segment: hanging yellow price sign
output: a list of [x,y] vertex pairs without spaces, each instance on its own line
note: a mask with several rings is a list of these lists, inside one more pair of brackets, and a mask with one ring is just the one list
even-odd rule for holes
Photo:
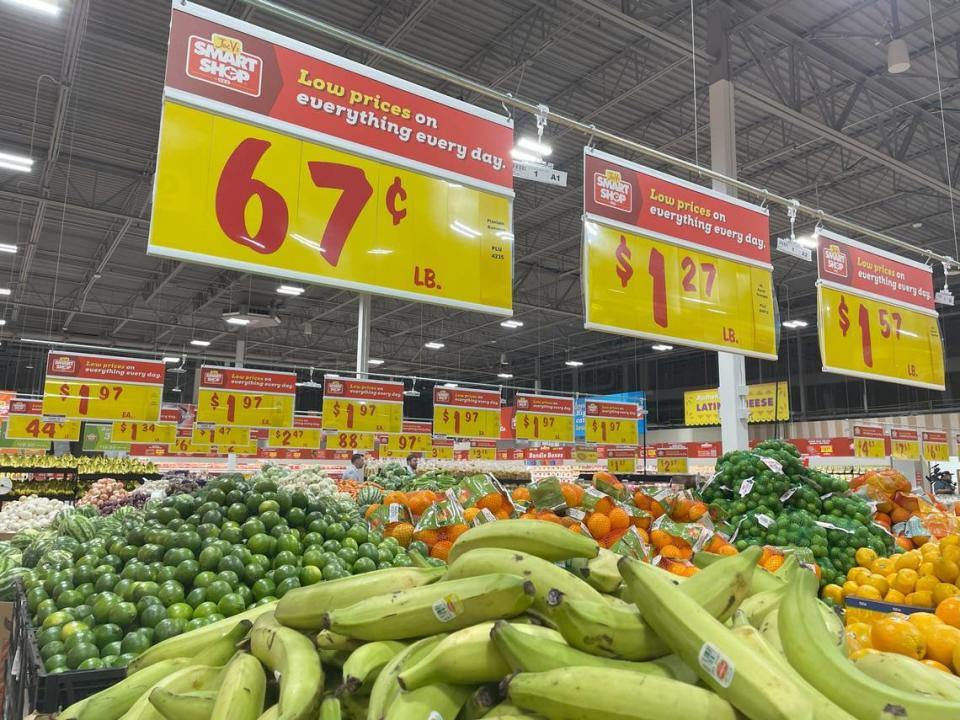
[[437,460],[454,460],[454,441],[441,438],[434,438],[429,452],[426,454],[429,458]]
[[299,415],[294,417],[294,426],[290,428],[273,428],[269,430],[266,443],[267,448],[314,449],[319,449],[322,443],[322,416],[313,416]]
[[496,460],[496,441],[472,441],[467,451],[467,458],[471,460]]
[[914,429],[902,428],[892,428],[890,432],[891,444],[891,455],[893,458],[906,460],[919,460],[921,457],[921,453],[919,431]]
[[932,461],[945,461],[949,459],[950,451],[947,432],[931,431],[923,431],[922,435],[923,445],[923,456],[925,460]]
[[403,397],[403,383],[325,376],[324,381],[323,413],[323,428],[353,433],[393,433],[402,431]]
[[6,429],[6,437],[10,439],[57,440],[75,441],[79,439],[81,428],[81,421],[75,420],[54,421],[42,417],[42,401],[18,398],[11,401]]
[[343,432],[339,432],[327,435],[326,442],[326,449],[359,451],[361,450],[368,451],[374,449],[377,435],[373,433]]
[[689,472],[688,449],[684,444],[661,446],[656,448],[657,468],[657,472],[661,474],[684,474]]
[[518,393],[515,399],[515,435],[517,439],[548,442],[574,442],[574,398],[555,397]]
[[48,355],[44,386],[43,415],[51,419],[58,418],[84,420],[131,420],[155,422],[159,420],[165,370],[162,362],[141,359],[58,352],[51,351]]
[[116,421],[112,423],[111,438],[112,442],[159,444],[169,444],[175,441],[177,430],[176,423],[155,423],[128,421]]
[[607,462],[608,470],[613,473],[632,474],[636,472],[636,457],[608,457]]
[[210,426],[197,423],[193,425],[191,436],[192,441],[197,444],[240,446],[250,445],[251,440],[250,428],[225,426]]
[[386,435],[381,439],[379,450],[382,456],[392,458],[406,457],[411,454],[424,454],[429,453],[433,443],[431,432],[431,426],[430,422],[403,420],[403,433]]
[[636,403],[621,403],[589,400],[586,404],[585,421],[585,438],[588,443],[608,444],[637,445],[639,437],[638,425],[639,407]]
[[853,429],[854,445],[854,456],[859,457],[880,458],[886,456],[886,438],[883,426],[861,425],[855,425]]
[[472,438],[498,438],[500,434],[501,391],[434,387],[433,434],[442,436]]
[[202,366],[200,376],[198,405],[196,423],[222,426],[257,427],[289,427],[293,425],[296,373],[290,373],[254,370],[243,368],[231,368]]

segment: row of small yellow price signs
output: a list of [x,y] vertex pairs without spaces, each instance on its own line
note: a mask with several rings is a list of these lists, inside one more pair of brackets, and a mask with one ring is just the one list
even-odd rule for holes
[[879,458],[890,456],[897,459],[912,460],[945,461],[949,459],[950,453],[949,439],[946,432],[924,430],[909,428],[891,428],[888,438],[882,425],[854,425],[853,430],[853,441],[854,455],[858,457]]

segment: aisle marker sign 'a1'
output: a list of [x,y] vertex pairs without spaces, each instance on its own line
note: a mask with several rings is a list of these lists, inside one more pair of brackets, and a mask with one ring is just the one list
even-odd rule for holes
[[853,440],[854,456],[859,457],[880,458],[886,456],[886,444],[887,440],[883,426],[867,425],[853,425]]
[[17,398],[10,402],[7,424],[6,437],[12,439],[55,440],[72,441],[80,440],[81,421],[77,420],[54,421],[43,417],[42,400]]
[[111,433],[110,437],[112,442],[123,443],[169,444],[175,441],[177,434],[177,424],[180,418],[180,414],[177,408],[161,407],[160,422],[115,421],[111,426]]
[[911,460],[918,460],[921,458],[920,435],[918,430],[909,428],[891,428],[890,432],[891,446],[891,457],[896,459]]
[[950,451],[948,436],[947,432],[935,431],[922,431],[923,458],[928,461],[949,461]]
[[261,274],[504,315],[512,315],[512,121],[505,117],[197,5],[177,1],[172,9],[149,253]]
[[284,428],[271,428],[268,433],[266,441],[266,448],[282,449],[286,448],[295,449],[319,449],[322,443],[322,416],[316,415],[295,415],[292,427]]
[[380,440],[379,450],[382,457],[391,458],[404,458],[411,454],[429,455],[433,445],[432,432],[432,424],[428,421],[403,420],[402,427],[402,432],[386,435]]
[[[348,433],[397,433],[402,431],[403,399],[404,383],[376,380],[345,378],[328,374],[324,379],[323,402],[322,406],[323,428]],[[342,449],[359,449],[359,445],[338,445]],[[326,445],[330,447],[329,437]]]
[[293,423],[296,384],[296,373],[291,373],[211,366],[201,366],[196,423],[220,426],[257,427],[290,427]]
[[849,239],[823,229],[819,235],[818,330],[823,370],[844,375],[940,390],[945,388],[943,349],[934,302],[932,271],[928,266]]
[[518,393],[515,398],[515,437],[519,440],[572,443],[574,439],[574,398],[536,395]]
[[433,393],[433,434],[442,436],[472,438],[500,438],[500,428],[501,391],[497,390],[485,390],[435,387]]
[[588,400],[586,405],[585,428],[585,439],[587,443],[606,444],[637,445],[639,440],[637,421],[640,412],[639,407],[636,403],[623,403]]
[[584,150],[584,196],[583,289],[586,328],[768,359],[776,358],[775,304],[772,286],[769,239],[769,219],[767,209],[590,148]]
[[137,358],[117,357],[52,351],[48,353],[43,399],[43,416],[52,419],[157,421],[160,415],[165,369],[163,362]]

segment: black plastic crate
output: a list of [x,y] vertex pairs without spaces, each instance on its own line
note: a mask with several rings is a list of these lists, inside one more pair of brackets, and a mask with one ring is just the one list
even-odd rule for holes
[[18,579],[16,586],[12,632],[6,666],[6,693],[3,718],[21,718],[32,712],[51,713],[68,706],[115,684],[126,676],[126,668],[111,668],[95,670],[72,671],[50,674],[45,671],[37,644],[25,598],[24,588]]

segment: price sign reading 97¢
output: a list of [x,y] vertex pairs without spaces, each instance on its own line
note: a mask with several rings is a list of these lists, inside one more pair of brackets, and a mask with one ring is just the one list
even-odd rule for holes
[[149,248],[151,253],[359,290],[504,314],[511,313],[512,244],[510,199],[294,138],[169,102],[165,103],[156,196]]
[[656,339],[673,340],[690,345],[773,359],[776,353],[771,272],[768,268],[740,262],[588,221],[585,225],[587,292],[585,327],[589,328]]

